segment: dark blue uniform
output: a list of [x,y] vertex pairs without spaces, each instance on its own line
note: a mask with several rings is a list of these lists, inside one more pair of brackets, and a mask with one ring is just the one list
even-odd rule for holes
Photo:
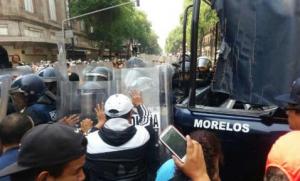
[[35,125],[35,126],[41,124],[58,121],[57,120],[57,115],[56,104],[55,100],[46,95],[44,95],[36,102],[38,103],[33,104],[25,109],[24,112],[25,113],[29,115],[32,118]]

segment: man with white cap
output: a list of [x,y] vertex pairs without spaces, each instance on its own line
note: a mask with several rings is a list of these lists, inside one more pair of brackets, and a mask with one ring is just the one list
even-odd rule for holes
[[106,180],[147,180],[147,173],[151,172],[147,166],[151,163],[147,160],[153,161],[155,155],[151,153],[154,147],[155,142],[151,125],[149,124],[145,120],[140,122],[148,126],[135,125],[131,124],[133,108],[136,107],[138,111],[140,118],[145,118],[145,112],[149,114],[146,110],[139,92],[133,90],[132,95],[132,100],[128,97],[122,94],[116,94],[109,97],[105,103],[104,109],[107,120],[101,129],[95,132],[91,133],[87,136],[88,141],[85,170],[87,179],[91,181]]

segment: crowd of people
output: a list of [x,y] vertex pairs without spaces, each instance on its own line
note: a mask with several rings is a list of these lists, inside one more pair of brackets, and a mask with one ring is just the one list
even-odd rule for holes
[[[94,107],[95,119],[88,117],[81,117],[75,114],[58,115],[56,104],[58,98],[57,93],[58,77],[55,70],[51,65],[34,73],[23,75],[15,78],[12,82],[9,92],[8,113],[0,122],[0,141],[1,145],[0,168],[0,181],[49,181],[54,180],[73,181],[82,180],[99,181],[112,180],[135,181],[149,180],[164,181],[170,180],[217,181],[221,180],[219,172],[223,159],[221,144],[217,137],[211,132],[200,130],[195,131],[186,136],[186,157],[183,162],[174,156],[163,164],[159,162],[156,148],[157,142],[151,121],[146,117],[152,114],[143,103],[143,96],[139,90],[131,90],[130,95],[118,94],[110,95],[104,103],[100,102]],[[289,124],[292,131],[279,138],[270,151],[266,162],[265,181],[300,181],[300,159],[298,152],[300,148],[298,142],[300,138],[300,125],[300,78],[294,82],[290,93],[277,98],[282,101],[287,112]],[[207,85],[211,78],[210,70],[211,66],[210,62],[204,59],[199,67],[197,79],[200,85]],[[13,58],[15,62],[10,62],[6,50],[0,46],[0,69],[13,68],[13,64],[22,64],[20,57]],[[91,71],[89,75],[98,76],[93,78],[87,77],[88,81],[111,81],[111,75],[108,69],[99,68]],[[127,61],[128,66],[120,62],[115,62],[114,68],[132,67],[142,67],[146,65],[143,61],[136,59],[132,61]],[[67,64],[69,81],[79,81],[79,76],[75,73],[70,71],[70,64]],[[132,115],[135,111],[139,116],[138,124],[132,124]]]

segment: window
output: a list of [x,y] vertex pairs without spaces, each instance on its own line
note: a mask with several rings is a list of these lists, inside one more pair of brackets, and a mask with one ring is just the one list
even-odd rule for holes
[[8,35],[8,26],[6,25],[0,25],[0,35]]
[[50,15],[50,19],[56,21],[57,20],[56,11],[56,5],[55,0],[48,0],[49,8]]
[[26,11],[33,13],[34,11],[33,7],[33,3],[32,0],[24,0],[24,6]]

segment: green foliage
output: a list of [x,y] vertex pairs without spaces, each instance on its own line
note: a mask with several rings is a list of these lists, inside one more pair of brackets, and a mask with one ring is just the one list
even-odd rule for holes
[[[122,45],[126,42],[135,40],[141,44],[141,50],[145,51],[141,53],[158,54],[161,52],[160,48],[157,42],[157,37],[151,28],[151,25],[144,13],[135,9],[133,4],[123,6],[98,13],[90,16],[84,19],[87,27],[93,26],[94,32],[89,34],[90,38],[102,42],[104,46],[114,51],[118,51],[122,49]],[[81,14],[115,5],[122,3],[128,2],[128,0],[72,0],[71,3],[71,12],[72,16],[75,16]]]
[[[205,3],[202,1],[200,9],[199,30],[198,28],[199,33],[198,40],[201,43],[204,36],[215,26],[218,21],[218,18],[214,10]],[[181,48],[182,36],[182,30],[179,33],[178,28],[180,27],[175,27],[174,30],[170,32],[166,42],[166,45],[165,50],[170,53],[175,53],[180,52]],[[191,26],[192,10],[190,10],[189,13],[188,17],[187,32],[187,50],[189,49],[190,45],[190,38]],[[184,2],[184,6],[182,10],[182,14],[180,20],[181,24],[180,29],[182,29],[182,28],[183,20],[183,15],[185,8],[189,5],[193,3],[193,1],[191,0],[185,0]],[[180,46],[177,45],[179,44]]]
[[182,41],[182,28],[183,30],[182,26],[179,26],[177,27],[170,32],[166,41],[166,43],[165,48],[166,52],[170,53],[175,54],[181,49]]

